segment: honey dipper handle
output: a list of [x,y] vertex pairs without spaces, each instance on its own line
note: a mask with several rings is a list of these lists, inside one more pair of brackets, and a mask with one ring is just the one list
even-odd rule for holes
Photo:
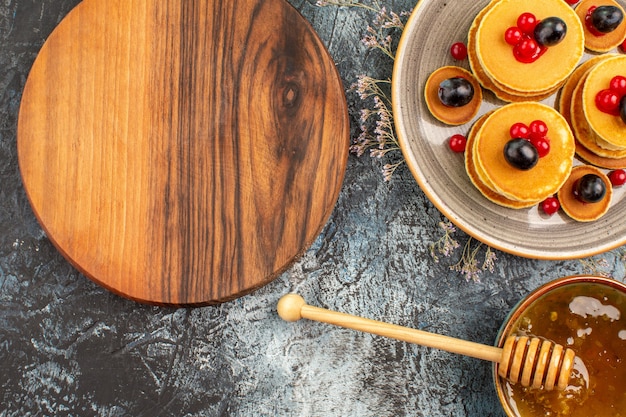
[[378,321],[307,305],[302,297],[296,294],[287,294],[280,299],[277,306],[277,310],[280,317],[287,321],[296,321],[303,318],[334,325],[341,327],[364,332],[437,349],[494,362],[499,362],[502,354],[502,349],[495,347],[437,334]]

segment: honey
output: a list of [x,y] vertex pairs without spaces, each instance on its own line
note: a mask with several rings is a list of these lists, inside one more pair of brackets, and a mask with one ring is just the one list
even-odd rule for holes
[[614,287],[595,282],[576,282],[552,289],[532,302],[515,321],[510,328],[509,334],[546,336],[554,342],[573,349],[577,356],[570,384],[565,391],[549,391],[527,388],[501,380],[501,388],[513,414],[520,417],[540,416],[607,417],[626,416],[626,293]]

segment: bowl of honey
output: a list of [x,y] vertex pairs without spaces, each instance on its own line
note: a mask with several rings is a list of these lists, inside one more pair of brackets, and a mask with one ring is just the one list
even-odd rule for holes
[[569,276],[552,281],[538,288],[518,303],[506,319],[497,337],[497,343],[501,348],[508,335],[544,337],[567,348],[571,348],[576,354],[573,371],[566,389],[549,391],[541,388],[523,387],[519,384],[514,384],[498,376],[498,363],[494,364],[493,374],[497,395],[508,417],[558,416],[585,417],[609,417],[626,416],[626,284],[611,278],[592,276]]

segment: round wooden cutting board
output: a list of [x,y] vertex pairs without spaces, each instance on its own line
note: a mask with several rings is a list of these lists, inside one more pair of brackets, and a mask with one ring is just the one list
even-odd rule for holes
[[268,283],[287,268],[315,240],[335,206],[345,173],[349,143],[349,122],[343,88],[332,59],[308,22],[285,0],[84,0],[65,18],[46,41],[31,70],[23,94],[18,125],[18,156],[24,184],[34,212],[51,241],[78,270],[113,292],[141,302],[180,306],[206,305],[230,300]]

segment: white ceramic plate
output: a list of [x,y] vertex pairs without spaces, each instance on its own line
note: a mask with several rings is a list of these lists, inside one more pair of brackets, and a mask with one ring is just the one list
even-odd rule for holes
[[[466,134],[472,122],[465,125],[453,127],[442,124],[430,115],[423,97],[423,88],[429,73],[444,65],[456,65],[469,69],[468,61],[455,61],[448,51],[453,42],[467,42],[467,33],[474,17],[489,1],[483,0],[457,2],[448,0],[420,0],[407,23],[399,45],[394,66],[392,91],[394,119],[398,136],[407,164],[422,189],[438,209],[451,221],[471,236],[497,249],[524,257],[540,259],[569,259],[585,257],[604,252],[626,243],[626,201],[624,197],[626,186],[615,189],[611,207],[608,213],[596,222],[582,223],[571,220],[562,211],[551,217],[545,216],[537,207],[519,210],[504,208],[489,201],[472,185],[465,171],[463,155],[450,152],[446,140],[455,133]],[[487,91],[477,118],[494,107],[506,104]],[[543,102],[553,106],[554,96]]]

